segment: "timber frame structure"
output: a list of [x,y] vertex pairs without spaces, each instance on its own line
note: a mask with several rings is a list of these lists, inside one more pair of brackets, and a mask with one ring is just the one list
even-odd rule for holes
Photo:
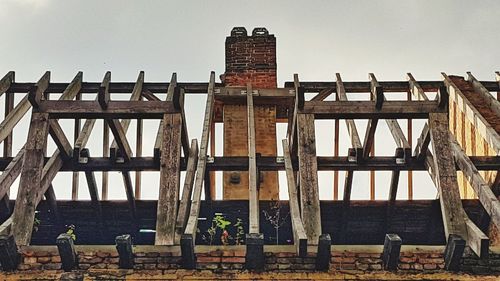
[[[80,71],[70,83],[53,83],[48,71],[35,83],[15,82],[14,72],[9,72],[0,81],[0,94],[6,97],[6,116],[0,125],[0,140],[4,145],[4,155],[0,159],[0,196],[6,215],[0,227],[0,253],[7,253],[0,262],[6,264],[5,257],[15,261],[16,246],[31,244],[36,209],[44,197],[54,216],[60,216],[52,182],[58,172],[71,172],[77,178],[79,172],[85,172],[96,222],[104,226],[102,201],[99,194],[106,200],[108,182],[105,172],[118,171],[122,173],[132,227],[129,234],[133,237],[140,227],[137,199],[140,195],[140,172],[136,176],[135,191],[130,172],[158,171],[160,175],[154,245],[180,245],[185,268],[196,268],[195,248],[198,220],[203,201],[211,201],[210,171],[248,171],[248,202],[248,222],[246,241],[247,268],[262,268],[264,242],[259,209],[259,173],[263,171],[286,171],[293,240],[298,256],[307,256],[307,246],[317,246],[317,260],[324,254],[334,240],[336,244],[348,244],[347,225],[350,219],[352,182],[355,172],[383,170],[393,172],[386,205],[388,225],[395,211],[400,171],[427,171],[437,188],[444,232],[447,243],[445,258],[447,268],[453,269],[462,255],[465,245],[481,258],[487,258],[490,239],[487,232],[473,221],[463,209],[457,178],[458,169],[470,183],[492,226],[500,227],[500,205],[498,201],[500,158],[500,140],[498,123],[493,124],[472,105],[457,85],[457,77],[443,74],[443,81],[417,81],[410,73],[404,81],[378,81],[371,72],[366,82],[344,82],[337,72],[335,81],[301,82],[297,74],[281,88],[258,88],[251,83],[238,87],[216,83],[214,71],[207,82],[178,82],[175,72],[169,82],[146,82],[144,73],[140,72],[136,82],[113,82],[108,71],[101,82],[85,82]],[[213,124],[222,121],[215,108],[227,104],[247,105],[248,155],[214,157],[208,142],[214,133]],[[319,198],[318,171],[335,171],[346,170],[344,194],[340,214],[342,223],[339,237],[332,237],[322,227],[321,206]],[[287,139],[282,140],[284,154],[280,156],[260,156],[256,151],[254,105],[276,105],[276,121],[288,123]],[[316,135],[314,121],[321,119],[345,120],[351,143],[347,156],[316,156]],[[467,155],[450,131],[449,108],[451,103],[466,115],[496,155],[486,156]],[[189,139],[187,127],[185,97],[189,94],[206,95],[206,103],[201,140]],[[378,122],[384,119],[398,148],[392,157],[374,155],[373,146]],[[468,83],[474,86],[472,90],[488,99],[494,122],[499,122],[500,110],[499,102],[490,96],[488,92],[500,92],[499,81],[478,81],[469,73]],[[160,119],[152,158],[143,156],[141,135],[146,128],[141,125],[143,119]],[[26,144],[16,155],[12,155],[12,131],[16,125],[31,109],[31,120]],[[95,123],[99,118],[105,122],[103,155],[91,155],[86,146]],[[423,119],[428,121],[414,147],[399,124],[397,119]],[[120,266],[126,268],[130,249],[130,236],[119,236],[116,241],[120,254]],[[74,141],[70,141],[59,124],[58,119],[69,119],[75,122]],[[401,241],[388,226],[386,244],[388,258]],[[137,149],[133,150],[126,136],[131,120],[137,120]],[[63,260],[71,260],[71,244],[61,237],[57,241]],[[14,204],[9,204],[9,188],[20,177],[19,190]],[[371,101],[349,101],[346,93],[364,93],[370,96]],[[46,148],[49,134],[58,148],[48,158]],[[481,175],[482,170],[497,174],[493,184],[488,184]],[[385,99],[395,92],[408,94],[408,101]],[[102,191],[99,193],[95,175],[98,171],[103,173]],[[358,128],[353,119],[368,119],[367,128]],[[95,94],[95,101],[81,100],[81,94]],[[118,94],[129,95],[130,101],[112,99]],[[24,98],[14,107],[14,95],[25,94]],[[184,186],[180,185],[181,171],[185,171]],[[306,99],[306,93],[317,93],[312,99]],[[428,99],[428,93],[436,93],[436,99]],[[335,100],[324,101],[329,95],[335,95]],[[361,129],[366,130],[364,140],[359,133]],[[60,99],[50,99],[53,94],[60,94]],[[72,199],[78,199],[75,187]],[[114,140],[109,144],[109,130]],[[325,266],[318,260],[317,269]],[[80,119],[86,120],[80,130]],[[157,94],[167,94],[163,100]],[[498,232],[492,234],[498,239]]]

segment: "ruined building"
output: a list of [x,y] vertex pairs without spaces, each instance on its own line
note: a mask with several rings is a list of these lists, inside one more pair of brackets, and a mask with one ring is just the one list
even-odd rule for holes
[[[179,82],[175,72],[169,81],[148,82],[141,71],[136,81],[116,82],[106,73],[102,81],[87,82],[80,71],[71,82],[53,83],[48,71],[37,82],[17,82],[13,71],[8,73],[0,80],[0,94],[5,103],[5,117],[0,124],[0,141],[4,145],[0,162],[0,278],[9,280],[37,278],[69,280],[148,279],[251,279],[255,277],[272,279],[383,278],[435,278],[462,277],[493,278],[500,273],[500,205],[498,199],[500,184],[500,103],[500,72],[490,81],[479,81],[469,72],[466,77],[444,74],[436,81],[421,81],[409,74],[399,81],[379,81],[371,72],[366,81],[344,81],[337,72],[330,81],[302,81],[297,74],[282,86],[277,86],[276,38],[264,28],[255,28],[250,35],[245,28],[237,27],[226,39],[226,72],[219,77],[212,71],[205,82]],[[186,94],[206,97],[201,139],[189,139],[186,118],[192,108],[185,99]],[[322,132],[315,131],[315,120],[332,120],[334,139],[331,156],[318,156],[315,148]],[[428,173],[438,193],[436,200],[414,200],[412,193],[418,186],[411,176],[418,171]],[[141,173],[146,171],[159,173],[158,190],[158,200],[141,200]],[[72,173],[72,201],[57,200],[52,183],[58,173]],[[334,178],[333,191],[333,200],[320,200],[318,171],[331,171]],[[12,132],[24,115],[31,116],[27,140],[21,151],[13,152],[13,142],[25,142]],[[396,148],[392,157],[377,155],[374,142],[393,140]],[[108,200],[109,186],[123,183],[127,201]],[[408,173],[406,200],[396,200],[401,173]],[[376,171],[390,171],[390,186],[375,186]],[[156,135],[153,151],[143,151],[143,136],[148,130]],[[85,177],[91,201],[79,200],[79,176]],[[352,189],[369,188],[371,200],[351,200]],[[353,180],[361,171],[369,171],[369,186],[354,186]],[[88,143],[92,133],[102,139],[102,154],[92,150]],[[377,140],[375,132],[382,125],[391,130],[386,139]],[[376,188],[389,190],[386,200],[373,201]],[[65,131],[60,123],[65,119],[74,120],[74,132]],[[286,139],[278,139],[277,125],[287,126]],[[145,119],[159,119],[159,127],[143,126]],[[126,132],[134,122],[135,148]],[[124,183],[109,181],[112,172],[121,174]],[[339,151],[340,139],[349,139],[350,148]],[[222,157],[215,154],[215,143],[223,141]],[[426,122],[421,131],[411,127],[417,119]],[[288,191],[289,200],[279,201],[279,189]],[[46,148],[49,138],[58,146],[54,152]],[[9,191],[19,177],[18,196]],[[339,134],[339,124],[346,122],[347,135]],[[223,200],[216,200],[216,186],[221,186]],[[350,93],[358,93],[364,100],[349,100]],[[286,176],[285,184],[279,185],[279,171]],[[223,172],[222,183],[216,183],[216,172]],[[222,124],[223,134],[216,135],[216,124]],[[103,130],[95,132],[95,124],[103,124]],[[406,98],[397,100],[391,97],[402,93]],[[367,120],[366,126],[359,126],[358,119]],[[16,105],[13,97],[23,97]]]

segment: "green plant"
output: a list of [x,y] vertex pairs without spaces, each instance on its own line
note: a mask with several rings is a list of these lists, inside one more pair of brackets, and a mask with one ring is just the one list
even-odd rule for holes
[[228,232],[226,228],[230,225],[231,225],[231,222],[225,218],[225,217],[220,214],[216,214],[213,218],[211,224],[211,225],[207,230],[207,234],[209,235],[203,235],[202,239],[208,243],[210,245],[212,245],[214,241],[214,238],[216,234],[219,229],[221,230],[221,237],[220,237],[222,245],[227,245],[229,244],[229,240],[232,239]]
[[286,215],[282,216],[281,211],[282,211],[280,202],[276,200],[277,201],[272,201],[270,204],[270,211],[263,210],[263,213],[266,220],[275,228],[276,240],[276,245],[280,244],[279,243],[279,229],[286,221],[290,213],[288,212]]
[[243,223],[241,218],[237,218],[237,220],[235,224],[233,225],[236,227],[235,244],[238,245],[243,245],[244,243],[245,232],[244,230]]
[[72,224],[72,225],[67,226],[67,229],[66,233],[69,234],[73,241],[76,241],[76,237],[75,230],[76,229],[75,225]]
[[33,232],[37,232],[41,223],[41,220],[39,219],[35,216],[33,224]]

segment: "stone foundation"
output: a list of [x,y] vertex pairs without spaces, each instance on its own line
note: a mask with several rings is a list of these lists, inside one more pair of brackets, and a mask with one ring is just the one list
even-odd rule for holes
[[79,269],[65,274],[61,269],[61,261],[55,246],[30,246],[21,248],[22,261],[16,272],[0,272],[0,280],[37,280],[143,280],[149,278],[157,280],[253,280],[257,279],[286,280],[300,279],[304,280],[361,279],[419,279],[458,280],[463,279],[494,280],[500,276],[500,251],[493,249],[488,260],[480,260],[468,254],[462,261],[462,272],[452,273],[444,271],[443,246],[402,246],[398,269],[396,272],[383,271],[381,258],[382,246],[342,246],[334,245],[332,249],[329,272],[316,272],[315,267],[315,257],[314,248],[309,248],[310,252],[307,257],[297,257],[292,246],[265,246],[265,268],[263,272],[250,272],[245,269],[245,246],[212,247],[197,246],[197,270],[181,270],[180,248],[176,247],[162,246],[134,246],[135,258],[134,270],[123,270],[118,268],[118,254],[113,246],[77,246],[79,261]]

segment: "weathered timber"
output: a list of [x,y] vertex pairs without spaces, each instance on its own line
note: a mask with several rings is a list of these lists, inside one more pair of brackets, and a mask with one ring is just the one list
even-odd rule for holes
[[299,169],[300,193],[302,218],[309,243],[313,244],[317,244],[319,236],[321,235],[321,222],[317,173],[317,166],[314,123],[314,116],[309,114],[300,114],[297,116],[298,138],[298,149]]
[[[160,152],[162,143],[163,131],[163,120],[160,120],[160,122],[157,134],[155,141],[154,151],[155,159],[156,157],[159,161],[160,159]],[[173,99],[175,89],[177,86],[177,77],[176,73],[173,73],[168,87],[166,99],[166,102],[171,102]],[[158,98],[157,102],[161,101]]]
[[26,143],[22,171],[17,198],[18,202],[14,207],[12,226],[14,236],[18,245],[28,245],[30,241],[37,202],[37,194],[44,194],[42,183],[42,172],[44,165],[44,148],[47,141],[49,122],[47,113],[32,112],[32,115],[30,128],[28,134],[28,139]]
[[429,100],[419,82],[417,82],[411,73],[407,73],[408,81],[411,94],[418,100],[422,100],[427,101]]
[[27,97],[25,96],[14,108],[4,120],[0,124],[0,143],[6,139],[11,133],[13,129],[31,107]]
[[[105,157],[109,157],[110,153],[109,148],[109,127],[105,121],[103,119],[103,156]],[[103,172],[102,175],[102,197],[103,201],[108,199],[108,179],[109,177],[108,172]],[[116,160],[112,162],[116,163]],[[87,119],[86,124],[88,120],[89,122],[89,119]]]
[[329,269],[331,254],[331,250],[332,240],[330,235],[328,234],[322,234],[323,235],[320,235],[318,244],[315,267],[317,269],[315,270],[328,271]]
[[117,119],[106,119],[106,122],[110,129],[119,148],[119,158],[116,154],[117,158],[113,160],[118,162],[119,160],[117,159],[123,158],[124,161],[129,161],[133,154],[132,150],[128,141],[126,137],[126,134],[122,127],[120,123]]
[[57,120],[53,119],[49,120],[49,133],[59,150],[61,154],[61,157],[65,160],[69,160],[72,156],[72,147],[70,143],[66,137],[63,130],[60,126]]
[[107,71],[100,86],[98,91],[97,100],[99,104],[102,109],[107,109],[110,98],[109,86],[111,78],[111,72]]
[[301,91],[299,79],[298,74],[294,74],[294,81],[295,99],[294,103],[293,110],[288,116],[289,120],[287,130],[287,134],[289,142],[290,148],[290,153],[295,156],[297,152],[297,116],[299,109],[299,105],[301,97],[299,97],[299,91]]
[[298,112],[302,114],[314,114],[316,119],[368,119],[372,118],[383,119],[427,119],[430,113],[445,113],[446,109],[438,107],[437,101],[386,101],[380,110],[376,109],[374,101],[306,101],[303,109]]
[[[334,89],[332,88],[328,88],[320,91],[317,95],[312,98],[311,97],[311,101],[321,101],[325,99],[329,96],[334,92]],[[338,90],[338,87],[337,88]]]
[[462,149],[451,134],[449,135],[452,151],[456,162],[458,166],[471,185],[479,199],[485,210],[491,218],[491,222],[500,228],[500,201],[486,182],[470,159]]
[[413,156],[418,158],[419,159],[425,159],[426,154],[428,150],[428,147],[430,143],[430,134],[429,127],[428,123],[425,123],[424,127],[417,141],[417,144],[414,151]]
[[209,138],[211,125],[213,116],[214,98],[215,76],[215,72],[211,72],[207,96],[203,126],[202,137],[201,137],[199,157],[197,167],[190,212],[188,221],[186,225],[184,233],[181,238],[181,252],[183,257],[183,261],[186,265],[190,262],[194,263],[193,259],[194,253],[194,246],[197,229],[198,217],[200,212],[202,187],[205,173]]
[[179,197],[181,148],[181,134],[182,118],[180,114],[166,114],[163,120],[163,133],[161,149],[160,168],[160,187],[158,204],[156,228],[155,245],[174,245],[176,217],[177,219],[177,210]]
[[117,251],[119,255],[119,268],[124,269],[132,269],[134,265],[134,256],[132,244],[132,240],[131,235],[127,234],[123,235],[117,236],[115,240],[116,246]]
[[259,218],[260,216],[258,200],[259,202],[259,193],[257,183],[256,149],[255,140],[255,123],[254,114],[253,97],[252,95],[253,91],[250,82],[247,86],[246,97],[247,95],[247,107],[248,149],[249,171],[248,175],[249,179],[249,206],[250,214],[249,234],[259,234]]
[[17,178],[21,172],[22,168],[23,161],[25,149],[25,145],[9,163],[2,174],[0,174],[0,198],[3,198],[8,192],[11,186]]
[[195,269],[196,267],[196,256],[194,251],[195,243],[194,238],[192,235],[188,234],[182,234],[180,242],[181,251],[182,255],[182,267],[186,269]]
[[466,219],[466,223],[468,238],[467,244],[472,250],[475,253],[482,259],[488,259],[489,255],[489,248],[490,240],[486,234],[483,231],[477,227],[475,223],[467,217]]
[[465,247],[465,240],[461,236],[454,234],[450,234],[447,239],[447,242],[444,254],[445,270],[454,271],[458,271],[460,268],[460,263]]
[[5,93],[9,89],[11,85],[15,80],[15,73],[14,71],[10,71],[1,79],[0,80],[0,96]]
[[184,183],[182,195],[179,207],[176,221],[175,232],[175,244],[179,244],[187,222],[189,215],[189,211],[191,204],[191,198],[198,160],[198,154],[199,152],[197,139],[193,139],[191,142],[191,147],[187,164]]
[[16,243],[13,235],[7,234],[8,235],[0,234],[0,263],[2,270],[7,271],[13,271],[17,269],[17,267],[21,260],[21,256],[18,252]]
[[62,220],[61,219],[58,208],[57,200],[52,183],[44,193],[45,201],[46,199],[50,206],[50,209],[57,223],[58,223]]
[[383,268],[386,270],[390,270],[392,271],[397,270],[398,266],[400,251],[402,243],[402,239],[396,234],[386,234],[384,242],[384,246],[382,256]]
[[[86,179],[93,208],[96,215],[98,219],[102,226],[104,226],[103,222],[102,224],[103,218],[101,202],[99,198],[99,196],[97,184],[94,173],[90,171],[86,171],[85,174]],[[88,149],[83,149],[81,153],[85,157],[90,157],[90,154]]]
[[470,122],[474,125],[475,129],[485,140],[489,144],[491,149],[497,154],[495,155],[500,155],[500,135],[496,131],[465,96],[457,85],[443,72],[444,82],[448,89],[450,101],[456,103],[457,107],[462,111]]
[[248,233],[245,240],[246,248],[245,264],[245,268],[249,270],[260,270],[264,269],[265,260],[264,251],[264,235],[261,233]]
[[43,98],[44,93],[47,89],[50,82],[50,71],[47,71],[33,87],[29,91],[27,96],[30,103],[34,108],[38,108],[40,102]]
[[433,160],[436,171],[436,175],[438,192],[441,205],[442,215],[446,237],[448,237],[452,234],[459,235],[467,240],[467,234],[465,222],[465,215],[461,203],[452,151],[449,139],[448,122],[448,116],[445,114],[437,114],[431,113],[429,119],[429,123],[431,138],[433,149],[436,153]]
[[137,211],[133,189],[131,177],[129,172],[122,172],[122,177],[125,189],[128,205],[129,203],[130,215],[133,224],[136,224],[137,216]]
[[437,100],[439,109],[440,108],[448,108],[449,98],[449,94],[446,86],[440,86],[437,92],[436,100]]
[[[361,163],[363,156],[363,145],[361,142],[357,129],[356,125],[353,119],[346,119],[345,121],[348,132],[350,136],[352,146],[355,150],[356,154],[356,161]],[[336,73],[336,81],[337,93],[339,101],[348,101],[344,85],[341,77],[339,73]]]
[[293,169],[289,148],[288,142],[285,138],[284,140],[282,140],[284,159],[286,172],[288,191],[289,196],[290,214],[292,226],[292,231],[294,239],[294,243],[296,247],[297,254],[302,257],[305,257],[307,254],[307,237],[302,220],[300,213],[299,201],[298,197],[297,186],[295,182],[294,174]]
[[[143,136],[143,120],[141,119],[137,119],[136,136],[136,154],[137,158],[142,156]],[[141,199],[141,190],[142,176],[141,171],[136,171],[135,174],[135,187],[134,191],[136,200],[137,199]]]
[[78,257],[74,247],[74,243],[71,235],[66,233],[61,233],[57,238],[56,243],[61,260],[63,271],[71,271],[78,267]]
[[500,116],[500,102],[492,96],[489,92],[480,81],[479,81],[473,76],[471,72],[467,72],[468,77],[468,81],[471,83],[474,90],[477,94],[481,96],[486,103],[485,106],[489,107],[493,113],[494,112],[499,118]]
[[[79,186],[79,175],[81,175],[77,172],[73,172],[72,177],[72,199],[74,200],[78,200]],[[73,136],[73,140],[75,143],[80,133],[81,125],[81,119],[77,118],[74,121]],[[82,99],[82,95],[77,93],[76,100],[80,100]]]

